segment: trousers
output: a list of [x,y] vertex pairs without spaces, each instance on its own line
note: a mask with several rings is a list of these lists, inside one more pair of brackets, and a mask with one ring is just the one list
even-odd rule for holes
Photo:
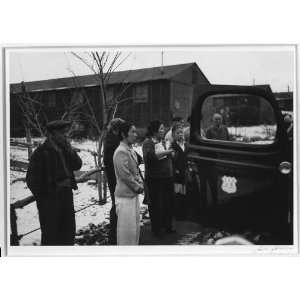
[[146,180],[149,190],[149,194],[151,202],[149,206],[149,210],[151,222],[151,228],[153,233],[156,234],[160,233],[163,230],[172,230],[173,207],[174,189],[173,178],[164,178],[160,179],[148,178]]
[[116,206],[117,222],[117,245],[139,245],[140,227],[140,205],[139,201],[138,196],[131,198],[119,197],[115,197]]
[[37,200],[37,206],[38,210],[42,236],[41,237],[41,245],[74,245],[75,235],[76,229],[75,218],[72,188],[64,187],[55,192],[48,196]]

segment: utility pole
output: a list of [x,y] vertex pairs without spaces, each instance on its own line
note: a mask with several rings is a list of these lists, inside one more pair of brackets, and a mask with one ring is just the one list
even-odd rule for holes
[[164,74],[163,66],[164,67],[163,63],[164,55],[163,51],[161,51],[161,74]]

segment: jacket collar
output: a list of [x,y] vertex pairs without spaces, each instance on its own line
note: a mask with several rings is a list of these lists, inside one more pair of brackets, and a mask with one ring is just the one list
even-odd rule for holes
[[130,146],[122,141],[121,140],[120,144],[122,147],[128,150],[132,150],[132,146]]
[[45,144],[43,144],[45,148],[53,151],[59,152],[61,151],[60,149],[52,139],[48,138],[47,138],[44,143]]
[[[172,143],[172,147],[176,148],[181,151],[183,151],[182,147],[180,145],[177,141],[173,141]],[[183,142],[184,149],[186,146],[186,142]]]

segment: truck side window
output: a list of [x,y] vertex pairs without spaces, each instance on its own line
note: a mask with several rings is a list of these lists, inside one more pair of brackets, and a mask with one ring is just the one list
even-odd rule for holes
[[243,94],[220,94],[207,97],[202,104],[201,111],[202,118],[200,124],[200,128],[201,138],[209,140],[218,140],[243,143],[252,144],[272,144],[276,138],[277,125],[273,109],[270,103],[265,99],[259,96]]

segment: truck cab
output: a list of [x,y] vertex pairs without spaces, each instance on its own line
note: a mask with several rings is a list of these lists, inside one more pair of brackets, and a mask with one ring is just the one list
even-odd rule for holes
[[192,105],[191,118],[190,138],[187,148],[187,199],[192,215],[198,219],[200,223],[227,229],[233,232],[253,231],[269,233],[272,237],[272,244],[293,244],[293,180],[292,163],[293,159],[292,142],[288,138],[282,114],[270,88],[249,86],[201,85],[196,87]]

